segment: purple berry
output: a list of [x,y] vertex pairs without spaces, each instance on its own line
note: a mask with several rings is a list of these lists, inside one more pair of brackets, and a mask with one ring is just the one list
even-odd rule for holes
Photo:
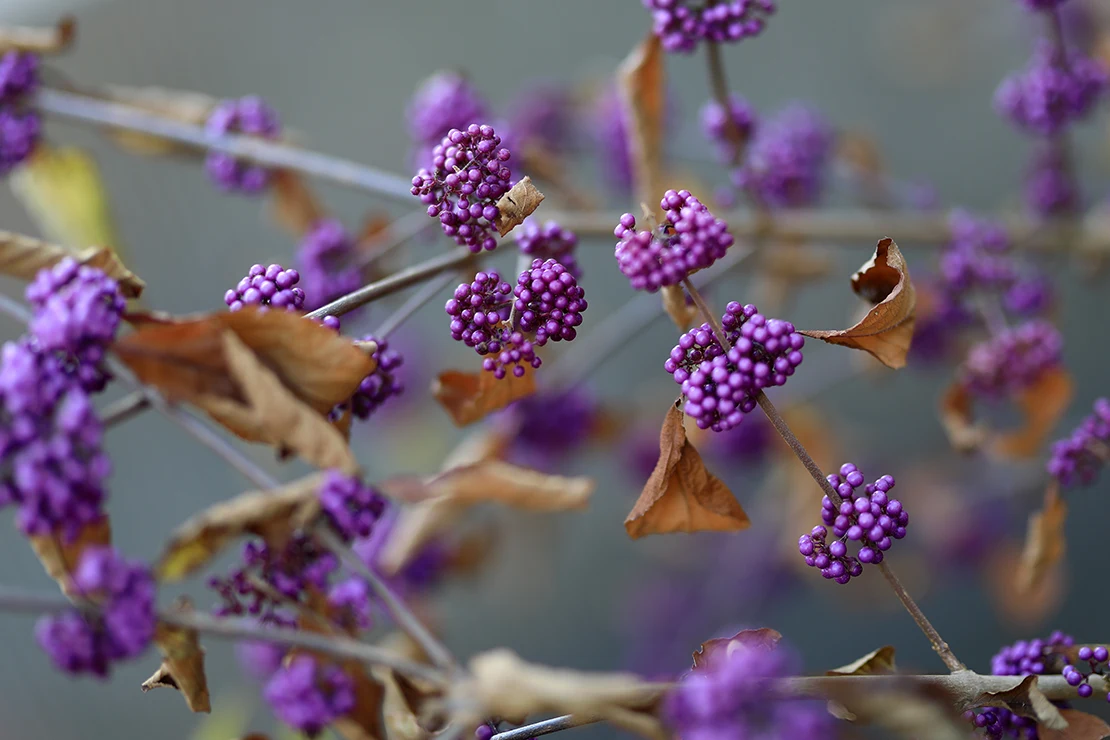
[[581,279],[581,272],[574,255],[579,240],[574,232],[562,228],[555,221],[549,221],[541,226],[535,219],[528,218],[514,232],[516,242],[522,254],[545,260],[552,259],[558,261],[576,279]]
[[1043,136],[1054,136],[1072,123],[1085,118],[1105,92],[1108,80],[1107,73],[1101,63],[1078,52],[1071,52],[1061,61],[1054,45],[1046,40],[1038,46],[1025,69],[1012,75],[1002,82],[996,91],[994,100],[996,110],[1015,125],[1031,133]]
[[305,308],[306,294],[300,287],[296,287],[300,280],[300,273],[294,269],[286,269],[278,264],[272,264],[267,267],[256,263],[249,270],[247,276],[240,280],[235,289],[229,290],[225,293],[224,300],[232,312],[237,311],[248,305],[259,306],[262,311],[269,307],[282,308],[289,311],[300,311]]
[[652,12],[653,30],[668,52],[690,53],[703,41],[718,43],[735,42],[758,35],[762,32],[768,17],[775,12],[775,3],[771,0],[741,0],[718,3],[694,2],[690,0],[643,0],[644,6]]
[[1034,383],[1047,371],[1059,365],[1062,359],[1063,342],[1062,335],[1051,323],[1041,320],[1034,320],[1009,329],[971,347],[960,370],[961,381],[971,394],[988,398],[999,398],[1027,388]]
[[340,221],[333,219],[318,221],[305,235],[298,249],[297,260],[302,287],[305,293],[304,309],[311,312],[357,289],[361,284],[361,277],[358,267],[354,264],[355,254],[355,242]]
[[369,536],[374,524],[381,516],[385,508],[386,502],[377,489],[366,485],[356,476],[347,476],[333,470],[327,472],[318,493],[321,508],[335,530],[343,540],[349,542],[356,538]]
[[1106,449],[1110,442],[1110,399],[1100,398],[1093,404],[1093,413],[1083,420],[1070,436],[1053,443],[1050,459],[1047,464],[1047,472],[1065,486],[1079,485],[1086,486],[1094,482],[1106,459]]
[[515,298],[513,308],[520,330],[534,335],[534,345],[543,346],[548,341],[570,341],[576,337],[576,328],[582,321],[581,313],[588,307],[583,291],[572,274],[560,263],[552,259],[543,260],[535,259],[530,268],[520,273],[514,292]]
[[336,719],[350,712],[355,706],[355,695],[353,682],[338,666],[319,663],[317,658],[307,654],[298,654],[271,677],[264,690],[264,697],[278,718],[290,726],[310,736],[315,736]]
[[833,131],[822,115],[807,107],[796,104],[786,108],[770,119],[760,125],[748,149],[747,159],[743,166],[733,174],[733,184],[766,206],[777,208],[814,206],[820,198],[833,145]]
[[[735,134],[730,132],[729,115],[727,115],[724,107],[714,99],[705,104],[701,112],[701,121],[704,134],[714,145],[723,163],[730,165],[737,153],[737,142],[732,141]],[[730,94],[729,99],[729,111],[732,123],[738,128],[741,148],[750,139],[756,129],[757,119],[755,111],[745,99],[736,94]]]
[[33,110],[23,111],[12,105],[0,104],[0,174],[7,174],[27,160],[33,153],[41,135],[42,126],[39,114]]
[[23,102],[24,98],[34,93],[38,87],[38,57],[32,53],[15,50],[9,50],[0,57],[0,103],[5,105]]

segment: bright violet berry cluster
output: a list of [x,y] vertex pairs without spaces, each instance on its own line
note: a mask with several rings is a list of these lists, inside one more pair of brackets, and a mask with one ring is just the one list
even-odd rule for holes
[[[209,115],[205,126],[206,134],[217,137],[232,134],[242,134],[274,140],[279,138],[281,129],[277,113],[258,96],[247,96],[242,98],[225,100],[218,104]],[[212,151],[206,157],[206,168],[211,180],[223,191],[247,194],[259,194],[269,185],[271,172],[265,167],[240,160],[228,153]]]
[[1047,371],[1058,366],[1062,361],[1063,340],[1059,330],[1047,320],[1033,320],[1007,330],[970,348],[960,371],[961,382],[971,394],[987,398],[1000,398],[1029,387]]
[[536,258],[529,269],[521,272],[514,290],[514,310],[521,330],[533,334],[535,346],[543,346],[548,341],[570,341],[576,337],[576,328],[582,321],[581,313],[588,307],[584,292],[573,275],[559,262],[553,259],[541,260]]
[[722,432],[738,426],[746,414],[755,408],[757,395],[765,388],[783,386],[803,360],[804,337],[787,321],[766,318],[753,306],[730,301],[722,318],[722,326],[731,345],[726,353],[706,323],[683,334],[665,362],[665,368],[681,386],[686,400],[684,412],[694,418],[699,428]]
[[[232,289],[225,293],[224,299],[230,311],[240,311],[246,306],[257,306],[261,312],[273,307],[299,312],[305,309],[307,298],[305,291],[298,287],[301,277],[299,272],[293,268],[287,269],[276,263],[265,267],[260,264],[253,265],[246,276]],[[329,315],[322,318],[319,322],[337,332],[340,327],[340,321],[337,317]]]
[[361,276],[358,268],[353,262],[355,255],[355,242],[341,222],[335,219],[326,219],[318,222],[305,235],[298,248],[297,263],[300,267],[299,274],[305,295],[303,307],[311,312],[357,289],[361,284]]
[[397,372],[404,362],[404,356],[397,350],[390,347],[388,341],[371,335],[364,335],[361,341],[374,343],[378,346],[372,356],[377,363],[374,371],[366,376],[348,402],[352,414],[357,418],[364,420],[368,418],[388,400],[403,393],[404,385]]
[[680,284],[691,272],[709,267],[717,260],[723,257],[734,241],[725,222],[715,217],[708,208],[688,191],[668,190],[659,203],[664,212],[665,222],[657,231],[636,231],[636,218],[630,213],[623,214],[613,234],[618,240],[615,251],[619,269],[629,279],[633,289],[654,292],[662,287]]
[[387,503],[375,487],[367,485],[357,476],[347,476],[335,471],[328,471],[318,493],[323,512],[328,518],[333,529],[346,541],[369,536],[374,525],[382,515]]
[[574,254],[578,244],[578,237],[574,232],[564,228],[554,221],[549,221],[541,225],[538,221],[528,218],[515,231],[515,239],[522,254],[545,260],[553,259],[562,264],[575,279],[581,279],[581,271]]
[[72,587],[84,599],[95,605],[95,609],[72,608],[57,614],[42,617],[36,625],[36,640],[58,668],[72,674],[90,674],[103,678],[108,677],[113,663],[137,656],[145,650],[154,637],[156,622],[155,601],[156,589],[154,579],[142,563],[124,559],[111,548],[89,548],[82,555],[71,577]]
[[764,28],[767,16],[773,14],[776,8],[774,0],[728,0],[719,3],[684,0],[643,0],[644,6],[652,12],[654,34],[658,36],[667,52],[692,52],[702,40],[719,43],[732,42],[759,35]]
[[[1062,671],[1062,675],[1070,686],[1076,687],[1078,695],[1082,698],[1088,698],[1094,694],[1094,688],[1088,683],[1091,675],[1106,675],[1110,666],[1106,665],[1110,657],[1110,651],[1104,646],[1082,646],[1077,650],[1078,661],[1087,663],[1086,671],[1071,664],[1065,665]],[[1105,696],[1110,702],[1110,692]]]
[[747,158],[743,166],[732,174],[733,185],[767,207],[780,208],[813,206],[819,201],[823,189],[827,167],[831,157],[834,139],[832,128],[823,116],[813,109],[796,103],[784,109],[760,125],[748,149]]
[[264,697],[279,719],[310,737],[315,737],[334,721],[353,710],[355,706],[355,690],[353,681],[339,666],[322,662],[314,656],[299,653],[273,674],[264,690]]
[[730,164],[736,155],[737,147],[730,129],[730,120],[737,127],[741,146],[751,138],[757,128],[757,116],[753,107],[742,97],[736,94],[730,94],[728,100],[728,112],[721,104],[714,100],[707,102],[701,112],[701,122],[704,134],[715,146],[722,161],[726,164]]
[[511,171],[505,164],[511,157],[509,150],[501,147],[501,139],[490,125],[471,124],[464,130],[452,129],[432,151],[432,169],[422,168],[413,179],[411,192],[427,205],[428,216],[439,219],[445,233],[475,253],[485,250],[493,250],[497,244],[494,223],[498,220],[500,212],[496,204],[510,188]]
[[1107,72],[1100,63],[1079,53],[1065,53],[1046,40],[1038,46],[1026,68],[1003,81],[995,93],[995,105],[999,113],[1023,130],[1042,136],[1054,135],[1087,116],[1105,92],[1108,80]]
[[38,59],[36,55],[18,50],[9,50],[0,57],[0,174],[6,174],[23,162],[31,155],[40,136],[42,126],[38,113],[28,107],[28,101],[38,87]]
[[1093,413],[1084,419],[1081,423],[1069,436],[1054,443],[1047,466],[1047,472],[1063,486],[1080,485],[1091,485],[1110,455],[1110,399],[1100,398],[1094,402]]

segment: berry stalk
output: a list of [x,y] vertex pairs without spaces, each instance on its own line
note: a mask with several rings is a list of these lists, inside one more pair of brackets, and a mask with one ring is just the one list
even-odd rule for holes
[[710,86],[713,97],[724,113],[726,134],[731,146],[729,167],[734,169],[740,165],[743,159],[746,140],[742,127],[734,115],[730,99],[726,72],[719,43],[710,40],[707,44],[707,63]]

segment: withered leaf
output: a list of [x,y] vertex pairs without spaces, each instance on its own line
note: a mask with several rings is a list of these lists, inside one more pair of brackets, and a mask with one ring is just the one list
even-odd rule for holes
[[884,238],[878,242],[875,256],[852,277],[852,288],[858,295],[874,305],[860,322],[846,330],[813,331],[809,330],[800,333],[823,341],[866,351],[887,366],[895,369],[904,367],[913,336],[916,301],[915,293],[904,257],[892,239]]
[[770,651],[776,648],[782,637],[781,633],[769,628],[743,630],[729,638],[715,638],[701,644],[698,650],[692,653],[693,670],[713,670],[735,653],[742,650],[753,650]]
[[503,196],[499,200],[496,205],[499,210],[499,215],[494,225],[498,228],[499,234],[503,237],[519,225],[538,208],[545,196],[532,183],[528,176],[524,176]]
[[[204,650],[200,647],[197,631],[173,626],[158,622],[154,638],[164,657],[159,669],[141,685],[143,692],[160,687],[167,687],[179,690],[191,711],[206,713],[211,711],[210,700],[204,666]],[[180,599],[175,606],[179,610],[190,610],[191,606],[187,599]]]
[[964,453],[975,451],[981,447],[987,435],[986,429],[974,421],[972,397],[963,383],[956,381],[947,388],[940,401],[939,408],[940,421],[953,448]]
[[1043,443],[1067,408],[1073,393],[1073,383],[1068,372],[1061,367],[1044,371],[1037,380],[1017,396],[1016,401],[1024,416],[1024,424],[1016,430],[1001,434],[991,442],[990,453],[1003,458],[1028,458],[1037,455]]
[[896,673],[895,662],[895,650],[893,646],[883,646],[844,666],[827,671],[825,675],[858,675],[889,674]]
[[654,710],[667,686],[646,683],[631,673],[587,673],[526,663],[508,649],[498,649],[475,656],[469,663],[470,676],[451,685],[448,704],[460,708],[455,719],[461,726],[473,726],[490,716],[497,716],[516,723],[533,713],[571,714],[584,718],[597,718],[646,737],[662,740],[670,737],[654,715]]
[[0,273],[28,281],[34,278],[39,270],[50,267],[67,257],[100,270],[117,281],[124,296],[130,298],[138,297],[145,287],[145,283],[125,266],[112,249],[105,247],[95,247],[79,250],[72,250],[63,246],[19,234],[0,231]]
[[1017,577],[1017,586],[1019,591],[1028,592],[1037,588],[1042,580],[1054,566],[1063,560],[1066,547],[1065,528],[1067,513],[1067,506],[1060,494],[1057,485],[1053,481],[1046,490],[1042,510],[1031,514],[1029,518],[1026,540]]
[[[111,85],[105,87],[105,96],[110,100],[178,121],[202,126],[219,101],[214,97],[196,92],[176,90],[158,87],[139,87]],[[155,156],[170,154],[182,150],[188,150],[187,146],[151,134],[113,129],[107,133],[124,149],[140,155]]]
[[300,238],[309,231],[321,220],[326,217],[326,211],[304,179],[297,173],[287,170],[274,171],[271,181],[271,190],[273,197],[271,204],[271,212],[274,220],[296,238]]
[[662,299],[662,304],[665,311],[680,331],[686,331],[690,326],[698,312],[696,306],[687,303],[685,291],[681,285],[664,286],[660,291]]
[[863,724],[873,724],[887,730],[895,736],[913,740],[924,738],[931,740],[966,740],[969,734],[968,725],[953,708],[954,696],[931,687],[893,678],[879,686],[862,686],[848,682],[830,682],[823,692],[829,700],[829,711],[839,718]]
[[636,504],[625,520],[625,530],[634,539],[653,534],[706,531],[737,531],[750,527],[750,520],[727,486],[707,470],[698,452],[686,437],[682,412],[672,405],[661,428],[659,459]]
[[504,408],[514,401],[532,395],[535,391],[535,376],[531,368],[526,368],[524,376],[518,378],[510,372],[502,379],[494,378],[493,373],[483,370],[473,373],[450,370],[440,373],[432,383],[432,394],[448,413],[457,426],[465,426],[486,417],[490,413]]
[[1105,740],[1110,737],[1110,726],[1102,719],[1094,715],[1072,709],[1062,709],[1061,714],[1067,723],[1067,727],[1063,729],[1038,728],[1038,737],[1042,740]]
[[341,737],[351,740],[381,740],[387,736],[382,725],[382,712],[384,693],[382,684],[368,674],[366,668],[358,661],[345,661],[343,665],[344,671],[352,679],[355,697],[355,705],[351,712],[335,720],[334,725]]
[[111,529],[109,517],[105,516],[83,526],[77,536],[67,543],[61,534],[41,535],[32,535],[28,537],[31,546],[49,576],[58,583],[63,593],[70,598],[75,596],[69,576],[76,566],[85,550],[92,547],[107,546],[111,544]]
[[983,692],[971,704],[978,707],[996,707],[1008,709],[1018,715],[1036,720],[1041,728],[1060,730],[1067,727],[1068,723],[1054,704],[1045,697],[1038,686],[1038,677],[1030,674],[1012,689],[1001,692]]
[[[629,125],[629,152],[636,185],[635,193],[639,202],[651,204],[655,209],[664,189],[662,179],[663,136],[666,98],[665,57],[660,39],[653,33],[649,33],[645,39],[636,46],[620,65],[617,75],[618,88]],[[662,215],[657,209],[656,216]]]
[[76,34],[76,19],[68,15],[61,17],[53,27],[0,26],[0,53],[16,50],[41,54],[51,54],[65,51],[74,41]]
[[172,533],[154,570],[157,578],[163,582],[177,581],[201,568],[235,539],[249,534],[258,536],[272,544],[279,544],[297,528],[308,524],[318,512],[317,492],[324,475],[317,472],[276,489],[248,492],[214,505],[188,519]]
[[387,740],[424,740],[431,735],[419,722],[416,711],[411,705],[398,680],[398,675],[391,669],[379,666],[372,670],[373,675],[383,688],[384,696],[382,703],[381,714]]

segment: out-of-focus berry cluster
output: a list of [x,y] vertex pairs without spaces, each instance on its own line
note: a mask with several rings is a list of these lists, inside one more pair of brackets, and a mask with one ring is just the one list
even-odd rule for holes
[[404,391],[404,385],[397,372],[404,363],[404,357],[399,351],[391,347],[387,340],[378,338],[373,335],[364,335],[361,341],[374,343],[378,346],[372,356],[376,363],[375,369],[362,380],[358,388],[347,403],[353,415],[357,418],[365,420],[391,398],[398,396]]
[[[240,134],[275,140],[280,137],[281,129],[278,117],[275,111],[258,96],[247,96],[241,98],[224,100],[211,111],[205,126],[206,133],[216,137],[231,134]],[[260,193],[269,185],[271,173],[266,167],[241,160],[228,153],[213,151],[207,155],[206,166],[210,179],[224,191],[251,195]]]
[[574,254],[578,244],[578,237],[574,232],[564,228],[554,221],[549,221],[541,225],[537,220],[530,218],[514,231],[514,236],[521,253],[542,260],[557,260],[575,279],[582,279],[581,271]]
[[1063,342],[1062,335],[1051,323],[1041,320],[1034,320],[1004,331],[993,337],[971,347],[960,370],[960,381],[972,394],[986,398],[1005,397],[1028,387],[1036,382],[1046,371],[1058,366],[1062,359]]
[[826,169],[832,153],[834,134],[827,120],[813,108],[794,103],[759,125],[749,146],[745,163],[731,175],[733,185],[764,206],[772,208],[809,207],[817,204],[823,189]]
[[304,291],[303,308],[311,312],[360,287],[361,277],[358,267],[354,264],[355,242],[341,222],[335,219],[326,219],[316,223],[305,235],[298,248],[297,263],[300,267],[299,273]]
[[272,675],[264,690],[264,697],[279,719],[313,738],[330,724],[356,707],[354,682],[339,666],[320,662],[317,658],[306,654],[297,654]]
[[652,12],[653,29],[668,52],[690,53],[702,42],[724,43],[737,41],[758,35],[763,31],[767,16],[773,14],[776,6],[773,0],[729,0],[719,3],[684,0],[643,0],[644,6]]
[[1050,136],[1058,133],[1073,123],[1086,117],[1104,94],[1108,80],[1106,71],[1098,61],[1076,52],[1069,53],[1046,41],[1037,46],[1027,67],[1004,80],[996,91],[995,104],[999,112],[1021,129],[1040,136]]
[[565,390],[538,392],[513,403],[506,411],[503,419],[504,427],[509,433],[510,445],[509,457],[517,462],[543,470],[553,469],[558,462],[587,443],[600,415],[600,409],[596,399],[579,387],[573,387]]
[[750,140],[757,128],[758,119],[754,108],[742,97],[737,94],[730,94],[728,100],[728,110],[715,100],[709,101],[701,110],[701,122],[704,134],[715,146],[722,161],[730,164],[737,155],[740,147]]
[[1047,472],[1063,486],[1088,485],[1094,482],[1099,472],[1110,456],[1110,399],[1100,398],[1095,401],[1092,414],[1085,418],[1070,435],[1054,443],[1047,466]]
[[33,152],[41,133],[41,120],[38,113],[29,107],[28,101],[38,87],[38,57],[32,53],[11,49],[0,56],[0,174],[6,174],[26,160]]

